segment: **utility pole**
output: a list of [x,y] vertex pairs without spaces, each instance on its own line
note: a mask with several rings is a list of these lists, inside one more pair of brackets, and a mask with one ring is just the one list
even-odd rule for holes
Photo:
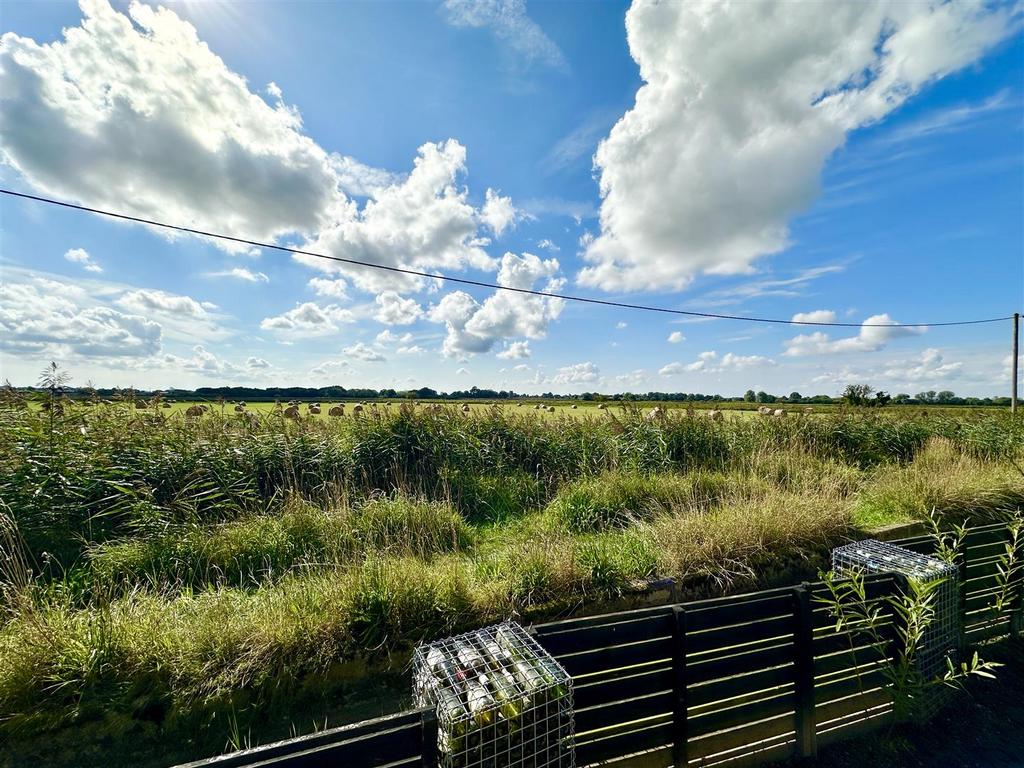
[[1019,348],[1019,326],[1020,312],[1014,312],[1013,319],[1012,356],[1011,363],[1012,371],[1011,413],[1015,413],[1017,409],[1018,397],[1018,370]]

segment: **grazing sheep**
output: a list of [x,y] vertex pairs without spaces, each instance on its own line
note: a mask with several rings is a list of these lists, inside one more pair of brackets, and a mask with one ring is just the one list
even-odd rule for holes
[[202,416],[204,412],[203,406],[199,405],[192,405],[186,410],[185,414],[187,418],[198,418]]
[[300,415],[298,406],[294,405],[291,405],[284,409],[283,413],[286,418],[293,419],[298,419]]
[[312,415],[317,415],[321,413],[321,408],[319,404],[313,405],[309,408],[309,413]]
[[773,416],[777,418],[781,418],[786,416],[786,411],[782,409],[775,409],[773,413]]
[[721,410],[710,410],[708,414],[709,419],[713,421],[724,421],[724,415]]
[[343,417],[345,412],[344,405],[335,405],[329,409],[328,415],[331,417]]

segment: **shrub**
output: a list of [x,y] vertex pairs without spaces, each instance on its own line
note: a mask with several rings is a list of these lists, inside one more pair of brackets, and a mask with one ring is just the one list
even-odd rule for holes
[[1005,513],[1024,508],[1024,475],[1012,465],[996,463],[977,458],[945,438],[932,438],[914,461],[905,466],[883,466],[876,470],[872,481],[858,500],[855,514],[858,524],[865,527],[925,519],[933,510],[942,517],[953,521],[1001,519]]

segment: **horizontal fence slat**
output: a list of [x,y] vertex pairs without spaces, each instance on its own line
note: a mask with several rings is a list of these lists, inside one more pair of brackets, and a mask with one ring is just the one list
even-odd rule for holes
[[571,631],[592,626],[597,626],[662,614],[671,615],[671,608],[667,606],[650,607],[621,612],[608,613],[591,616],[564,619],[557,621],[534,625],[533,629],[538,639],[550,635],[565,631]]
[[603,671],[624,668],[669,659],[671,655],[671,644],[668,638],[660,638],[654,640],[587,651],[581,653],[563,655],[557,659],[571,676],[576,677]]
[[786,732],[775,737],[751,744],[745,744],[732,750],[725,751],[689,764],[701,768],[744,768],[748,766],[759,766],[782,761],[791,756],[794,748],[794,741]]
[[741,727],[709,734],[691,741],[689,749],[691,758],[704,758],[784,735],[795,735],[796,720],[794,712],[757,722],[752,722]]
[[583,709],[577,709],[575,716],[575,725],[577,734],[584,734],[590,731],[628,723],[671,712],[673,704],[673,693],[669,690],[646,696]]
[[692,684],[710,681],[728,676],[754,672],[763,669],[793,663],[795,659],[793,643],[783,643],[762,648],[742,652],[687,665],[687,679]]
[[608,703],[671,689],[672,685],[672,671],[670,667],[662,667],[629,674],[623,673],[610,678],[596,679],[577,684],[574,689],[574,703],[577,709]]
[[737,706],[720,709],[688,718],[689,734],[694,738],[716,731],[733,728],[752,722],[780,715],[795,710],[796,697],[792,690],[779,695],[770,695],[762,699]]
[[598,738],[577,741],[576,754],[577,764],[581,766],[590,765],[619,757],[669,745],[672,737],[672,724],[670,720],[662,722],[656,721],[643,726],[603,735]]
[[[383,754],[392,754],[388,751],[393,746],[400,750],[408,748],[407,752],[393,757],[392,761],[410,757],[419,757],[420,730],[424,709],[417,709],[327,730],[182,765],[176,768],[247,768],[258,765],[273,765],[281,763],[267,762],[302,753],[315,754],[320,747],[335,750],[351,749],[356,751],[381,749]],[[388,742],[389,746],[383,748],[381,742]],[[383,765],[375,761],[366,765]]]
[[687,701],[691,707],[698,707],[781,686],[794,683],[795,665],[791,662],[785,665],[739,676],[735,676],[698,685],[687,686]]
[[725,626],[719,629],[687,634],[687,648],[688,656],[696,660],[703,654],[782,637],[793,637],[793,618],[791,614],[772,618],[759,620],[748,624]]
[[698,608],[692,608],[690,603],[686,604],[688,616],[687,621],[688,631],[693,632],[720,628],[727,625],[744,623],[792,613],[792,595],[787,591],[762,597],[757,593],[745,600],[737,598],[730,602],[717,607],[703,604]]
[[538,642],[550,653],[557,658],[563,655],[648,640],[658,637],[668,637],[671,633],[671,614],[656,614],[624,621],[583,627],[576,629],[569,629],[554,633],[547,633],[538,636]]
[[837,718],[855,713],[862,712],[881,705],[887,705],[891,703],[891,696],[888,690],[882,689],[876,689],[842,699],[833,700],[816,706],[816,721],[820,723],[826,723]]

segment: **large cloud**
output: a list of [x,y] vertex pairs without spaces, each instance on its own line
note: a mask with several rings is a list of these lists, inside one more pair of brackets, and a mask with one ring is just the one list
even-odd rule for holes
[[249,90],[244,79],[233,72],[197,36],[195,29],[170,11],[132,2],[126,15],[117,12],[104,0],[82,0],[82,26],[65,29],[65,41],[42,45],[9,32],[0,39],[0,130],[4,160],[19,170],[34,187],[54,195],[139,216],[163,219],[253,239],[272,239],[286,232],[315,232],[339,197],[337,176],[327,153],[302,133],[299,114],[278,101],[273,107]]
[[954,3],[864,2],[652,2],[638,0],[627,14],[628,43],[645,84],[637,91],[635,106],[618,121],[595,155],[602,197],[600,235],[587,245],[583,255],[591,263],[578,274],[581,283],[610,290],[680,289],[700,272],[724,274],[748,271],[755,258],[780,251],[788,244],[788,218],[808,206],[817,194],[821,167],[850,131],[884,117],[930,82],[970,64],[1017,26],[1019,15],[1016,5],[994,5],[975,0]]
[[[537,339],[545,337],[550,323],[559,317],[565,301],[507,291],[497,291],[481,303],[465,292],[456,291],[446,295],[428,313],[429,320],[446,324],[447,333],[443,346],[443,353],[447,356],[489,352],[499,340],[516,337]],[[560,268],[556,259],[542,260],[531,254],[520,256],[507,252],[503,257],[497,279],[499,285],[530,290],[541,280],[547,280],[544,289],[549,292],[557,291],[564,282],[555,276]]]
[[[83,23],[65,30],[64,40],[45,44],[8,32],[0,41],[0,157],[39,191],[86,204],[260,241],[273,241],[294,232],[308,249],[339,257],[425,271],[496,267],[483,248],[482,229],[498,235],[522,216],[507,198],[489,190],[483,205],[475,207],[458,179],[466,170],[466,149],[454,139],[422,145],[408,176],[369,167],[352,158],[330,153],[304,134],[299,111],[283,102],[280,88],[268,86],[269,104],[200,40],[195,29],[169,10],[131,2],[127,14],[117,12],[104,0],[82,0]],[[373,292],[422,288],[423,280],[301,256],[300,261],[330,273],[349,273],[358,287]],[[216,241],[229,251],[249,249]],[[345,193],[367,198],[362,206]]]
[[[422,271],[441,269],[453,270],[468,266],[491,270],[495,263],[485,252],[477,235],[481,214],[468,202],[467,191],[455,183],[466,168],[466,149],[454,139],[436,144],[426,144],[420,147],[412,172],[401,182],[376,192],[360,211],[350,204],[307,245],[308,250],[344,258]],[[359,288],[374,292],[389,290],[412,290],[422,287],[424,279],[350,265],[298,254],[296,260],[328,273],[348,275]]]
[[65,359],[83,357],[142,357],[157,354],[161,350],[162,329],[160,324],[138,314],[124,313],[107,306],[94,306],[84,289],[48,280],[37,280],[32,283],[0,283],[0,349],[16,354]]

